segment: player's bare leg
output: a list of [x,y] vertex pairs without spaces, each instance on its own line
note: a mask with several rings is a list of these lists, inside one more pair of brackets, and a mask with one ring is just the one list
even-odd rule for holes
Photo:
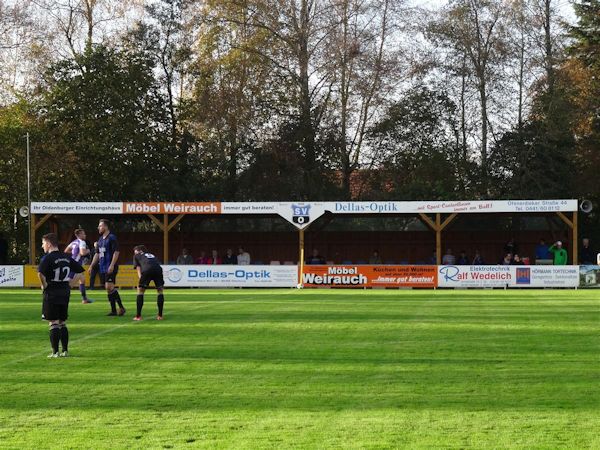
[[82,303],[84,304],[88,304],[93,302],[93,300],[89,299],[87,296],[85,284],[85,276],[82,272],[82,274],[77,274],[73,279],[73,283],[77,282],[82,298]]

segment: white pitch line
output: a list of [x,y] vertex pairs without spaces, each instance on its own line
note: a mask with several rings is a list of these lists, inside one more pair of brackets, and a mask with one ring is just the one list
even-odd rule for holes
[[[69,342],[69,346],[73,343],[79,343],[102,335],[107,334],[124,327],[133,325],[138,323],[132,320],[129,322],[115,326],[111,328],[87,335]],[[0,367],[4,367],[13,364],[17,364],[34,358],[39,357],[47,353],[47,350],[42,352],[36,352],[25,357],[0,364]],[[212,306],[217,303],[213,303],[209,304],[205,304],[199,305],[195,308],[191,308],[191,310],[195,310],[206,307]],[[234,300],[232,301],[224,301],[219,303],[240,303],[242,300]]]

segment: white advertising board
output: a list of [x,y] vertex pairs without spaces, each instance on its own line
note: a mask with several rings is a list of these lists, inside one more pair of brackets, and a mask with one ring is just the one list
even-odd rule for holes
[[0,288],[5,287],[23,287],[24,279],[24,271],[23,266],[9,265],[2,265],[0,268]]
[[468,266],[458,265],[444,265],[438,267],[438,287],[480,288],[499,287],[505,287],[512,284],[513,274],[511,266],[491,265]]
[[165,286],[170,287],[296,287],[298,282],[298,269],[296,265],[290,266],[252,265],[247,266],[229,265],[164,265],[163,270]]
[[545,265],[537,266],[511,266],[511,270],[513,274],[510,287],[578,287],[580,275],[579,266],[549,266]]
[[347,201],[329,202],[97,202],[31,202],[31,214],[97,214],[194,214],[225,215],[229,214],[244,215],[279,215],[299,229],[304,228],[328,211],[335,214],[392,214],[471,213],[568,212],[577,211],[578,201],[573,199],[557,199],[553,200],[476,200],[454,201],[384,201],[362,202]]

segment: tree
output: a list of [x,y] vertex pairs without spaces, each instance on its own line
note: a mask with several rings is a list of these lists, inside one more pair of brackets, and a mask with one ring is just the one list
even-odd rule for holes
[[453,2],[443,12],[440,20],[431,24],[429,28],[429,35],[433,42],[443,47],[451,55],[456,54],[461,55],[465,70],[472,74],[472,78],[478,95],[480,119],[478,125],[480,132],[479,147],[481,191],[486,196],[489,188],[488,178],[490,170],[488,158],[490,125],[491,124],[490,111],[494,90],[502,81],[498,76],[503,72],[499,69],[507,57],[507,46],[505,32],[505,9],[503,3],[493,0],[458,0]]
[[[567,52],[570,57],[565,66],[565,71],[569,73],[572,86],[576,91],[573,101],[575,107],[573,129],[576,139],[577,188],[579,197],[591,199],[594,203],[595,209],[600,202],[600,191],[598,187],[598,173],[600,169],[600,2],[596,0],[582,0],[574,5],[577,20],[577,24],[570,28],[569,33],[572,40]],[[597,231],[599,227],[598,215],[593,213],[585,223],[586,232],[594,232],[596,239],[600,239]]]
[[464,195],[456,181],[461,170],[460,148],[456,145],[455,136],[458,131],[458,124],[456,120],[456,106],[444,95],[423,87],[418,87],[411,90],[389,108],[385,116],[370,132],[371,145],[382,148],[386,156],[381,165],[373,170],[371,177],[371,189],[366,198],[382,195],[386,198],[434,199],[450,199]]
[[[164,100],[154,78],[152,62],[142,53],[113,50],[99,45],[80,58],[67,59],[54,65],[48,74],[49,89],[40,102],[39,110],[44,123],[47,144],[39,157],[44,159],[44,183],[54,189],[40,194],[40,198],[107,200],[113,198],[116,192],[126,193],[129,198],[142,199],[169,197],[170,174],[172,167],[165,137],[168,123]],[[83,73],[78,69],[81,62],[88,69]],[[67,174],[62,169],[65,165],[73,170]],[[59,152],[62,158],[53,158]]]

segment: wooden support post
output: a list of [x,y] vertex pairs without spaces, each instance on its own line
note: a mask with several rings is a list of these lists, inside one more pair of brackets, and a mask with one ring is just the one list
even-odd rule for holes
[[184,214],[180,214],[171,222],[169,223],[168,228],[169,231],[173,228],[183,219],[185,215]]
[[38,221],[35,214],[31,214],[30,218],[31,222],[30,233],[29,240],[30,238],[30,247],[29,264],[35,264],[36,250],[36,234],[37,230],[49,220],[52,216],[52,214],[47,214]]
[[160,230],[163,230],[163,223],[156,217],[152,214],[147,214],[147,216],[151,219],[153,223],[155,223]]
[[442,248],[441,241],[441,215],[440,213],[436,213],[435,232],[436,230],[436,257],[437,265],[441,265],[442,261],[441,248]]
[[420,218],[428,225],[434,230],[436,230],[437,229],[436,224],[432,221],[430,217],[423,213],[419,213]]
[[163,264],[169,264],[169,218],[168,214],[163,214]]
[[578,256],[578,211],[574,211],[573,214],[572,224],[573,222],[572,235],[573,248],[572,255],[572,261],[573,265],[577,265],[579,263]]
[[446,228],[458,214],[459,213],[453,213],[448,217],[447,217],[441,225],[440,228],[442,230]]
[[573,222],[564,214],[561,212],[556,212],[556,213],[567,226],[572,229],[574,226]]
[[572,220],[567,217],[564,213],[560,212],[555,212],[560,218],[571,230],[571,236],[573,249],[572,250],[572,260],[574,265],[578,264],[578,235],[577,226],[578,220],[577,211],[573,212]]
[[36,235],[36,214],[30,214],[30,218],[31,224],[30,222],[29,251],[30,255],[29,256],[29,264],[31,265],[35,264],[35,257],[36,253],[35,249],[36,241],[35,243]]
[[304,250],[305,242],[304,229],[299,229],[299,254],[298,269],[299,267],[298,274],[298,285],[300,288],[303,284],[304,259],[304,254],[305,248]]

